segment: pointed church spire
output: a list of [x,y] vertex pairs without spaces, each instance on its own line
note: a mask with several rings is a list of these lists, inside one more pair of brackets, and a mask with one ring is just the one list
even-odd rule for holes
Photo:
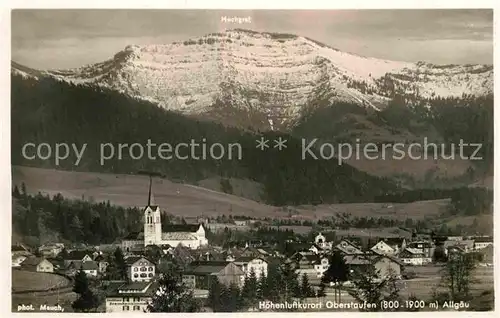
[[149,191],[148,196],[148,201],[147,205],[148,207],[151,206],[151,202],[152,190],[152,176],[150,175]]

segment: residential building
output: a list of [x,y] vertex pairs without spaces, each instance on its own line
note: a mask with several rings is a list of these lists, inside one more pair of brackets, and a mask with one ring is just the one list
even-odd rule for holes
[[391,247],[394,251],[395,252],[391,255],[397,255],[397,254],[405,249],[407,245],[407,242],[405,238],[403,237],[390,237],[384,239],[384,242]]
[[85,261],[81,263],[81,267],[80,269],[85,273],[87,277],[97,277],[99,269],[98,263],[94,261]]
[[193,289],[208,289],[213,279],[218,279],[219,282],[227,286],[234,284],[240,287],[243,286],[245,274],[241,268],[232,262],[220,261],[195,261],[190,264],[188,269],[184,272],[182,280],[188,286]]
[[493,238],[491,237],[477,237],[475,238],[474,239],[474,250],[480,250],[485,248],[489,246],[493,246]]
[[475,241],[473,240],[448,240],[443,243],[443,247],[447,255],[451,247],[459,247],[463,252],[468,253],[474,251],[475,247]]
[[326,257],[321,257],[319,261],[319,262],[314,264],[314,270],[315,268],[317,278],[322,278],[325,271],[328,270],[329,266],[329,259]]
[[432,258],[425,255],[422,249],[410,248],[408,247],[399,254],[399,258],[404,264],[418,266],[424,265],[432,262]]
[[349,268],[351,272],[357,271],[364,272],[370,267],[373,266],[373,268],[380,278],[393,277],[400,277],[404,265],[401,261],[394,257],[385,255],[373,254],[366,254],[362,255],[345,255],[345,261]]
[[249,276],[253,270],[258,280],[262,275],[267,277],[268,269],[268,262],[264,258],[260,257],[255,257],[249,256],[251,257],[240,257],[233,262],[242,269],[246,276]]
[[104,256],[101,254],[102,255],[98,255],[94,260],[98,265],[98,272],[102,274],[104,274],[106,271],[107,267],[109,264],[106,260]]
[[152,299],[152,297],[157,290],[155,283],[151,282],[131,282],[133,283],[125,284],[121,283],[118,287],[110,288],[110,292],[107,293],[106,298],[106,313],[139,313],[146,312],[148,304]]
[[20,267],[22,262],[26,260],[28,257],[24,255],[12,255],[12,267]]
[[372,251],[378,253],[378,254],[389,255],[394,255],[396,254],[396,250],[391,246],[384,241],[385,240],[381,240],[371,248]]
[[429,259],[432,260],[434,254],[435,248],[435,246],[433,242],[429,240],[420,240],[418,241],[414,241],[407,244],[406,247],[409,248],[421,251],[424,255],[424,257]]
[[75,261],[80,262],[92,261],[93,260],[95,251],[85,250],[73,250],[75,251],[70,251],[64,259],[65,265],[67,266],[71,263]]
[[31,271],[42,272],[47,272],[51,273],[54,272],[54,268],[53,264],[46,259],[45,258],[35,257],[29,257],[24,260],[21,264],[21,268],[25,270]]
[[350,241],[346,239],[342,239],[335,247],[335,249],[339,251],[345,255],[361,255],[364,253],[363,252],[360,247]]
[[133,282],[146,282],[151,281],[155,276],[156,272],[155,264],[147,259],[143,257],[137,256],[132,256],[134,257],[129,257],[125,259],[126,263],[128,267],[127,271],[129,279]]
[[52,257],[56,257],[64,248],[64,244],[62,243],[50,243],[52,244],[47,244],[43,245],[38,248],[38,252],[44,257],[50,258]]

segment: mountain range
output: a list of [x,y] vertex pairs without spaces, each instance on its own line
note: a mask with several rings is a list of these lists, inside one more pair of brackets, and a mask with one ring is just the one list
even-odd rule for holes
[[260,120],[260,128],[270,129],[293,126],[301,116],[308,112],[318,99],[329,103],[340,102],[352,103],[376,110],[384,109],[396,95],[401,95],[409,102],[423,101],[435,98],[459,98],[465,95],[482,96],[493,93],[493,65],[436,65],[422,62],[412,63],[376,59],[343,52],[309,38],[291,34],[256,32],[248,30],[236,29],[218,33],[213,33],[181,42],[160,45],[128,46],[106,61],[73,69],[61,70],[35,70],[12,62],[12,72],[20,75],[37,77],[47,76],[77,84],[86,84],[109,88],[137,98],[153,102],[164,108],[191,115],[206,115],[215,119],[231,122],[228,109],[217,107],[221,100],[232,105],[232,110]]

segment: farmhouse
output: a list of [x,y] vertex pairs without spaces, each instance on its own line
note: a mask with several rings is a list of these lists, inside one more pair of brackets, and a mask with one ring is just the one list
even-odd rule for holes
[[448,240],[444,242],[443,246],[445,250],[445,252],[447,255],[451,247],[458,247],[466,253],[470,252],[474,250],[475,241],[473,240]]
[[335,248],[345,255],[359,255],[363,254],[363,251],[357,246],[353,243],[345,239],[344,239],[340,241],[340,243],[335,246]]
[[81,263],[81,270],[85,273],[87,277],[97,277],[99,268],[97,262],[93,261],[86,261]]
[[92,261],[94,256],[94,252],[92,251],[79,250],[76,250],[69,252],[67,256],[64,259],[65,265],[67,266],[70,264],[75,261],[78,262]]
[[384,242],[388,245],[394,250],[394,254],[392,255],[396,255],[397,254],[406,248],[407,243],[405,238],[403,237],[389,237],[391,238],[386,238],[385,237]]
[[29,257],[22,262],[21,265],[22,268],[29,271],[44,272],[50,272],[50,273],[54,272],[54,268],[53,264],[46,259],[45,258],[33,257]]
[[64,244],[62,243],[53,243],[49,244],[43,245],[38,248],[39,253],[43,256],[46,257],[56,257],[64,248]]
[[12,258],[12,267],[20,267],[22,262],[27,259],[27,256],[21,255],[13,255]]
[[380,278],[393,277],[400,277],[401,275],[402,268],[404,264],[396,258],[388,256],[382,255],[371,254],[369,255],[346,255],[345,258],[346,264],[351,268],[351,272],[356,271],[364,272],[369,266],[373,266],[376,272]]
[[183,273],[182,281],[189,287],[193,289],[208,289],[213,279],[218,279],[219,282],[227,286],[234,284],[241,287],[243,285],[245,274],[241,268],[231,262],[221,261],[212,261],[204,262],[196,261],[191,263],[188,269]]
[[394,255],[396,252],[396,250],[385,242],[386,241],[382,240],[375,245],[371,248],[371,250],[379,254],[388,255]]

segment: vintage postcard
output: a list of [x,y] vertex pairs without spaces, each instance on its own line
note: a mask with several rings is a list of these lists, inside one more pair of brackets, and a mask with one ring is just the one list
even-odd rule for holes
[[437,312],[494,311],[493,165],[493,9],[266,10],[136,9],[22,9],[11,10],[10,106],[12,231],[11,242],[11,311],[17,313],[107,313],[134,314],[161,312]]

